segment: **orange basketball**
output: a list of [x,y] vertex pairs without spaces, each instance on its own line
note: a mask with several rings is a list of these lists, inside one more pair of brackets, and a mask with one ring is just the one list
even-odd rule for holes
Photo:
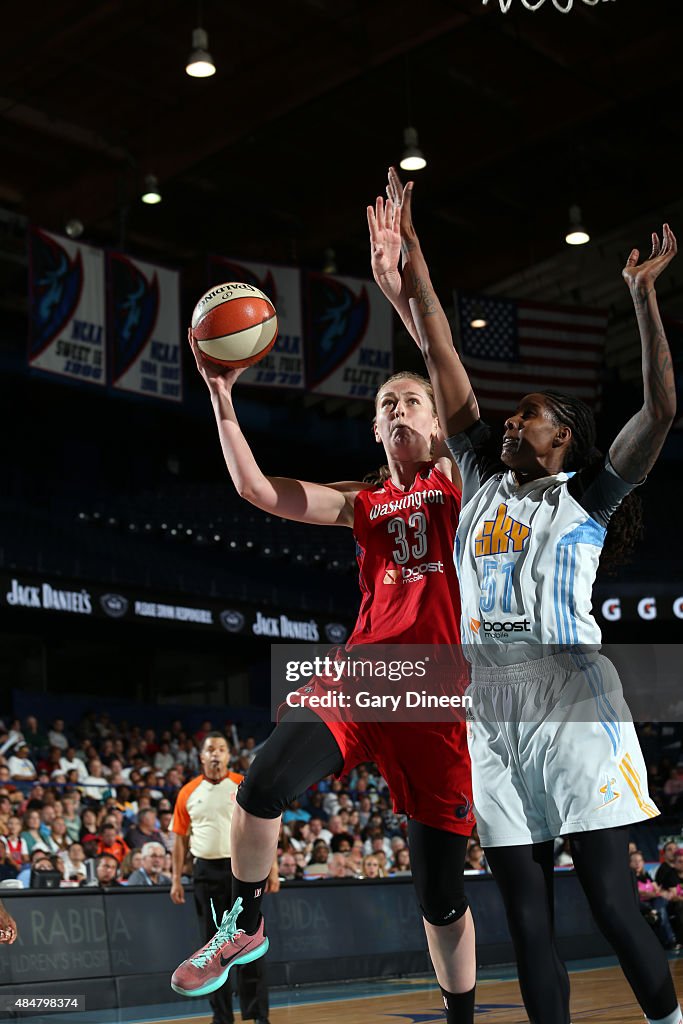
[[204,356],[215,363],[235,367],[244,367],[257,362],[270,351],[277,337],[277,315],[272,303],[264,293],[252,285],[242,282],[230,282],[214,286],[202,296],[196,305],[192,315],[191,326],[193,337]]

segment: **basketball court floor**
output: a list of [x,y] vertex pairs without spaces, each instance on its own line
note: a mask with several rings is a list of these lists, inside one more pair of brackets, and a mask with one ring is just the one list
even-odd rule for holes
[[[301,987],[271,992],[270,1024],[441,1024],[445,1019],[439,990],[430,976]],[[643,1016],[614,958],[569,963],[572,985],[572,1022],[596,1024],[642,1024]],[[212,1020],[208,1002],[188,1000],[187,1004],[173,1003],[120,1010],[83,1012],[75,1015],[20,1016],[24,1024],[109,1024],[208,1024]],[[524,1010],[514,968],[504,967],[479,971],[475,1022],[483,1024],[526,1024],[528,1018]],[[671,965],[677,990],[683,992],[683,960],[672,957]]]

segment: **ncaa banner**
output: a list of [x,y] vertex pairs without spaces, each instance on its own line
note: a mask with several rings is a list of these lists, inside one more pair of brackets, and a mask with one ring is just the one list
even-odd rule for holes
[[180,328],[179,273],[117,253],[107,253],[107,296],[108,302],[107,331],[110,353],[112,385],[117,390],[179,402],[182,398]]
[[304,275],[303,303],[305,315],[308,379],[309,389],[320,394],[349,398],[373,399],[377,388],[393,373],[392,309],[376,287],[366,280],[309,272]]
[[301,389],[305,387],[300,275],[299,269],[259,263],[238,261],[217,256],[209,256],[210,287],[230,281],[242,281],[258,288],[265,293],[274,305],[278,319],[278,337],[271,351],[254,366],[247,369],[241,379],[241,383],[252,385],[294,389]]
[[104,256],[102,250],[58,236],[33,227],[29,234],[29,332],[28,361],[30,367],[83,382],[104,386],[106,361],[105,342],[105,289]]

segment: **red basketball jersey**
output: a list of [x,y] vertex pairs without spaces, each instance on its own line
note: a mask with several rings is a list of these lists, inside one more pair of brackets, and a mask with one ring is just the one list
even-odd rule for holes
[[418,473],[411,488],[404,492],[389,479],[381,486],[358,493],[354,509],[354,532],[362,598],[356,625],[347,644],[460,644],[460,594],[453,559],[453,548],[461,502],[461,491],[432,463]]

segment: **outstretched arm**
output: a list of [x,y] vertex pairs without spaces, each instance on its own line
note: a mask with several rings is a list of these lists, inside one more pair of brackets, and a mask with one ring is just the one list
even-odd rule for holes
[[657,234],[653,234],[653,248],[649,259],[639,266],[639,250],[633,249],[622,273],[632,294],[642,346],[642,362],[644,393],[643,406],[622,429],[611,446],[609,454],[612,465],[624,480],[635,483],[642,481],[652,468],[661,450],[676,413],[675,382],[671,355],[658,307],[655,286],[656,279],[674,257],[677,251],[676,239],[669,225],[664,224],[661,244]]
[[375,281],[400,316],[408,332],[419,347],[420,343],[410,308],[408,298],[399,267],[399,260],[401,253],[401,235],[400,228],[401,206],[390,198],[385,203],[382,196],[376,198],[375,207],[367,206],[368,225],[370,234],[371,266]]
[[353,511],[355,496],[365,485],[355,482],[343,482],[326,485],[296,479],[266,476],[261,470],[239,425],[232,401],[232,387],[244,369],[226,369],[204,359],[189,331],[189,336],[198,369],[209,389],[225,462],[238,494],[256,507],[283,518],[312,524],[353,526]]
[[412,220],[411,206],[413,183],[409,182],[403,189],[396,171],[392,166],[389,171],[388,195],[393,204],[400,208],[400,230],[403,261],[403,282],[419,343],[435,393],[439,418],[448,436],[460,433],[479,419],[479,409],[466,371],[454,347],[449,323],[432,285],[427,265]]

